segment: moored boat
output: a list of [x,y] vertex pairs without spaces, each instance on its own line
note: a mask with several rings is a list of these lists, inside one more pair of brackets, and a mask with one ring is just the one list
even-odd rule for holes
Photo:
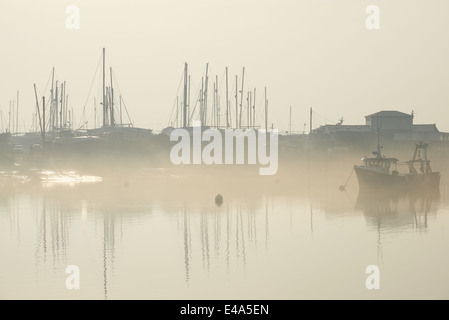
[[427,155],[427,149],[428,145],[420,142],[416,146],[413,158],[405,163],[409,169],[407,173],[400,173],[398,170],[399,160],[395,158],[387,158],[382,156],[380,144],[377,147],[377,151],[373,152],[376,157],[362,157],[363,165],[355,165],[354,168],[361,189],[372,188],[382,188],[393,189],[397,191],[435,190],[439,188],[440,178],[440,173],[432,171]]

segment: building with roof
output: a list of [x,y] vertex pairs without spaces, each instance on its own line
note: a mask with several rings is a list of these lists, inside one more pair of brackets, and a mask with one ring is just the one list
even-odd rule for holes
[[406,143],[407,145],[421,141],[435,145],[445,150],[449,149],[449,133],[440,132],[435,124],[414,124],[414,113],[409,114],[397,111],[388,111],[382,111],[365,116],[365,124],[355,125],[344,125],[342,120],[338,124],[320,126],[312,131],[314,141],[318,143],[325,143],[331,147],[340,146],[357,145],[361,146],[367,143],[371,144],[376,141],[379,133],[383,144],[395,144]]

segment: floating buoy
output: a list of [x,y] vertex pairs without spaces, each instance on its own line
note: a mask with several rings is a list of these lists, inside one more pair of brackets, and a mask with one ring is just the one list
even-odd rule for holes
[[223,202],[223,196],[221,194],[217,194],[215,198],[215,203],[217,206],[221,206]]

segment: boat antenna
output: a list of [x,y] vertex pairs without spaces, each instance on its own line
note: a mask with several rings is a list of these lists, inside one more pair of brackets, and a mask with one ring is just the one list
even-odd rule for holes
[[382,158],[381,154],[380,137],[380,127],[379,118],[379,114],[376,116],[378,117],[377,126],[377,156],[375,157],[379,158]]

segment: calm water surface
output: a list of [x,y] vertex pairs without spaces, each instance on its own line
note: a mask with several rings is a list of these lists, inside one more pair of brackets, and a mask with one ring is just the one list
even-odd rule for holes
[[[337,186],[346,180],[347,174],[335,174],[332,181],[325,179],[312,185],[305,180],[273,179],[261,182],[243,178],[217,183],[206,177],[201,179],[165,169],[138,169],[111,175],[88,175],[67,171],[1,172],[0,180],[0,299],[302,299],[372,299],[389,298],[408,299],[449,299],[449,199],[446,181],[443,175],[440,193],[429,196],[394,196],[382,194],[374,197],[359,195],[356,179],[351,180],[345,192],[339,192]],[[69,264],[80,267],[81,290],[66,290],[66,268]],[[380,269],[380,290],[367,290],[365,267],[376,264]],[[225,200],[220,207],[214,203],[214,196],[220,192]]]

